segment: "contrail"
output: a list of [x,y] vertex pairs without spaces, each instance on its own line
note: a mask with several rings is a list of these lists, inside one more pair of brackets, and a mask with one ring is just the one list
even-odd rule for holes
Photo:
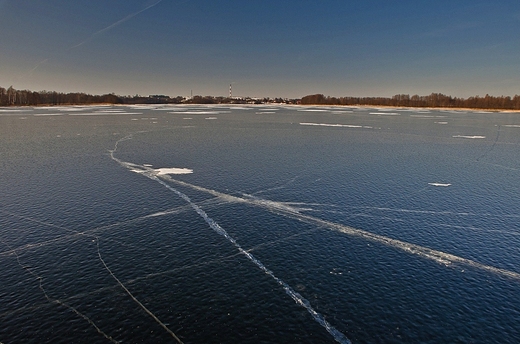
[[130,14],[124,18],[119,20],[112,24],[92,34],[90,37],[83,41],[69,48],[68,50],[71,50],[76,48],[88,42],[98,35],[102,33],[110,30],[129,20],[134,17],[147,10],[153,7],[154,7],[163,1],[164,0],[160,0],[148,6],[143,9],[131,14]]
[[[128,15],[122,19],[121,19],[106,27],[90,35],[91,36],[79,43],[66,49],[65,51],[69,51],[79,47],[90,41],[100,34],[110,30],[133,18],[134,17],[147,10],[154,7],[164,0],[160,0],[138,11]],[[32,73],[38,69],[43,63],[47,62],[51,58],[46,58],[37,63],[26,75],[32,75]]]

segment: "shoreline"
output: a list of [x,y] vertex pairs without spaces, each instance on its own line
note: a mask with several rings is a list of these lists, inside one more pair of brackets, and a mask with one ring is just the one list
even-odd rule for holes
[[431,110],[454,111],[466,111],[486,113],[520,113],[520,109],[506,109],[484,108],[474,108],[452,107],[413,107],[399,106],[377,105],[339,105],[317,104],[299,104],[295,106],[331,107],[340,108],[357,108],[368,109],[407,110]]
[[93,103],[91,104],[63,104],[51,105],[47,104],[37,105],[22,105],[0,106],[0,109],[31,108],[43,108],[66,107],[112,106],[139,106],[146,105],[151,106],[155,105],[170,106],[195,106],[199,105],[212,106],[217,106],[221,105],[230,106],[263,106],[268,105],[312,107],[347,108],[372,109],[399,110],[403,111],[418,110],[462,111],[465,111],[481,113],[520,113],[520,109],[507,109],[485,108],[446,107],[420,107],[400,106],[378,105],[344,105],[322,104],[287,104],[283,103],[239,104],[220,103],[214,104],[184,103],[153,103],[131,104],[98,103]]

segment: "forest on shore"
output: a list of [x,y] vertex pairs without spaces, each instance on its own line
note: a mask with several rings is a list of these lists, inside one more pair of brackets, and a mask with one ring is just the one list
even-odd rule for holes
[[396,95],[390,98],[382,97],[330,97],[319,94],[309,95],[302,98],[300,103],[307,105],[357,105],[380,106],[405,107],[423,107],[464,108],[487,109],[506,110],[520,110],[520,95],[515,95],[514,97],[506,96],[495,97],[487,94],[483,97],[477,96],[466,98],[453,97],[439,93],[434,93],[425,96],[402,94]]
[[71,93],[65,93],[53,91],[43,91],[17,90],[12,87],[6,88],[0,87],[0,106],[34,106],[112,104],[243,104],[254,104],[277,103],[311,105],[334,105],[355,106],[359,105],[374,106],[409,107],[433,107],[456,108],[491,109],[500,110],[520,110],[520,95],[511,96],[491,96],[487,94],[483,97],[477,96],[466,98],[453,97],[439,93],[433,93],[427,96],[400,94],[389,98],[385,97],[331,97],[320,94],[308,95],[298,99],[274,98],[227,97],[217,96],[202,96],[198,95],[191,97],[156,95],[143,96],[139,95],[131,96],[120,96],[113,93],[101,95],[93,95],[79,92]]
[[165,95],[155,95],[143,96],[139,95],[131,96],[121,96],[113,93],[101,95],[93,95],[79,92],[71,93],[65,93],[53,91],[42,91],[36,92],[28,90],[15,90],[12,86],[6,89],[0,86],[0,106],[45,106],[68,105],[116,104],[216,104],[253,104],[276,103],[297,104],[301,99],[263,98],[239,97],[207,96],[196,95],[192,97],[186,97],[180,96],[172,97]]

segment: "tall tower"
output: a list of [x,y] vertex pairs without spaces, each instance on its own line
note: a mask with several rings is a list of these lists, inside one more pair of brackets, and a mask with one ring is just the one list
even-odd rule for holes
[[229,98],[232,98],[232,84],[230,84],[229,91]]

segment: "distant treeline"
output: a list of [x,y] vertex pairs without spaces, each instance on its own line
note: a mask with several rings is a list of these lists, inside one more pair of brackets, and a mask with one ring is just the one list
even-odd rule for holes
[[453,97],[438,93],[434,93],[425,96],[402,94],[396,95],[390,98],[380,97],[330,97],[319,94],[305,96],[301,100],[301,104],[312,105],[359,105],[382,106],[409,107],[436,107],[459,108],[496,109],[520,110],[520,95],[515,95],[514,97],[506,96],[495,97],[487,95],[484,97],[474,96],[466,99],[462,98]]
[[380,97],[331,97],[321,94],[309,95],[299,99],[265,98],[261,99],[255,98],[237,98],[206,96],[197,95],[189,98],[180,96],[172,97],[162,95],[136,96],[121,96],[113,94],[95,95],[83,93],[64,93],[53,91],[41,91],[37,92],[26,90],[16,90],[12,86],[6,89],[0,86],[0,106],[77,105],[100,104],[179,104],[183,103],[200,104],[252,104],[275,103],[314,105],[360,105],[406,107],[437,107],[491,109],[520,110],[520,95],[515,95],[514,97],[506,96],[495,97],[487,95],[483,97],[476,96],[465,99],[435,93],[425,96],[402,94],[396,95],[390,98]]
[[279,103],[286,103],[295,104],[299,102],[299,99],[265,98],[261,99],[245,98],[237,98],[206,96],[197,95],[189,98],[180,96],[172,97],[164,95],[134,96],[121,96],[113,94],[98,95],[94,95],[83,93],[63,93],[52,91],[45,91],[35,92],[27,90],[16,90],[12,86],[6,89],[0,86],[0,106],[8,106],[69,105],[108,104],[179,104],[183,103],[192,104],[246,104]]
[[0,106],[27,106],[50,105],[68,105],[109,104],[144,104],[151,103],[155,104],[168,103],[181,103],[185,97],[180,97],[171,98],[168,96],[160,95],[142,96],[138,95],[132,96],[119,96],[114,94],[94,95],[83,93],[64,93],[52,91],[45,91],[35,92],[27,90],[16,90],[12,86],[6,89],[0,86]]

